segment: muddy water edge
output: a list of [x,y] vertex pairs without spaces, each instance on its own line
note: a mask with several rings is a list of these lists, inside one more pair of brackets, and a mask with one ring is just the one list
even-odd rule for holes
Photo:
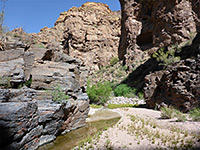
[[[111,127],[117,123],[121,117],[120,116],[120,115],[115,112],[104,110],[106,111],[103,111],[101,110],[96,112],[92,115],[88,117],[92,119],[93,120],[88,121],[84,127],[77,129],[63,135],[58,136],[55,141],[38,148],[38,150],[69,150],[76,146],[78,146],[80,142],[85,140],[85,139],[93,136],[99,132],[104,130],[109,127]],[[103,116],[98,119],[94,119],[97,118],[94,116]],[[104,115],[100,115],[102,114],[106,114],[105,115],[105,118],[103,118]]]

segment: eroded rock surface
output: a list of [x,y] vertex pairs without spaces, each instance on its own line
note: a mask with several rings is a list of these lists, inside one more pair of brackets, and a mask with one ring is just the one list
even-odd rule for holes
[[162,103],[169,105],[172,105],[184,112],[186,112],[190,110],[195,107],[200,107],[200,48],[199,50],[200,42],[200,33],[198,33],[193,41],[191,46],[187,46],[183,48],[182,52],[180,53],[182,57],[185,59],[170,66],[165,70],[161,70],[150,74],[145,77],[145,89],[144,89],[146,100],[147,98],[147,103],[148,107],[153,108],[155,108],[157,104],[158,105],[162,105]]
[[196,32],[199,25],[199,12],[198,8],[200,7],[200,3],[196,0],[189,1],[181,0],[183,1],[173,0],[142,0],[138,1],[130,0],[120,0],[121,5],[122,9],[122,35],[120,41],[119,52],[118,54],[120,59],[126,59],[126,62],[129,63],[133,62],[133,57],[135,56],[135,52],[138,48],[141,51],[139,55],[142,58],[144,54],[143,54],[141,50],[145,50],[152,49],[153,52],[158,47],[162,47],[171,45],[176,43],[180,43],[189,39],[192,34]]
[[[1,149],[9,150],[14,149],[36,149],[40,146],[54,140],[57,136],[63,132],[67,132],[85,125],[85,121],[89,110],[89,100],[86,91],[86,82],[88,71],[81,61],[68,55],[54,49],[49,49],[23,46],[19,44],[22,38],[6,38],[5,34],[6,41],[4,41],[5,47],[0,53],[0,130],[0,145]],[[65,94],[71,96],[68,101],[61,100],[61,102],[54,102],[52,99],[52,90],[58,85]]]
[[44,44],[47,48],[52,49],[60,50],[60,51],[64,50],[64,53],[76,58],[80,59],[86,66],[90,72],[97,70],[103,66],[108,65],[111,58],[113,57],[117,57],[117,53],[118,49],[120,34],[121,36],[120,25],[120,21],[121,17],[120,12],[112,12],[106,4],[90,2],[87,2],[78,8],[74,7],[65,12],[61,13],[55,24],[54,28],[49,28],[45,27],[37,34],[33,34],[33,35],[38,43]]

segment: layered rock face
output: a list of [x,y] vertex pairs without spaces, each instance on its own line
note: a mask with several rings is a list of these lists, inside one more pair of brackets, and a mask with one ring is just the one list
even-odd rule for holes
[[55,24],[58,25],[63,22],[65,26],[64,36],[65,40],[64,44],[64,48],[65,52],[71,56],[81,59],[91,72],[109,64],[110,59],[117,56],[117,52],[120,34],[120,14],[116,12],[112,12],[106,4],[87,2],[78,8],[74,7],[66,12],[62,13],[58,19]]
[[70,9],[66,12],[61,13],[55,24],[53,28],[44,27],[39,33],[35,34],[31,34],[34,38],[37,43],[42,44],[47,48],[62,51],[67,54],[73,57],[80,59],[86,66],[91,73],[97,70],[103,66],[108,65],[111,58],[113,57],[117,57],[118,46],[121,33],[120,28],[120,22],[121,16],[120,12],[112,12],[106,4],[90,2],[87,2],[78,8],[74,7]]
[[[85,125],[85,120],[88,114],[89,108],[89,100],[86,91],[86,82],[88,71],[81,61],[56,50],[52,49],[38,48],[29,48],[24,44],[22,38],[10,36],[5,36],[4,47],[0,53],[0,132],[0,141],[1,139],[0,147],[3,149],[37,149],[39,146],[54,140],[60,133],[69,131]],[[52,93],[57,85],[67,95],[71,97],[68,101],[56,102],[52,101]]]
[[[131,0],[132,1],[124,0],[120,0],[121,5],[122,9],[122,35],[120,41],[119,52],[118,54],[120,59],[130,59],[134,56],[135,52],[138,48],[142,50],[153,49],[157,47],[162,47],[171,45],[176,43],[180,43],[189,39],[192,33],[194,33],[197,31],[197,27],[199,27],[199,11],[198,9],[200,5],[197,0],[188,1],[184,0],[178,1],[180,0],[141,0],[137,1]],[[133,56],[126,56],[131,55]]]

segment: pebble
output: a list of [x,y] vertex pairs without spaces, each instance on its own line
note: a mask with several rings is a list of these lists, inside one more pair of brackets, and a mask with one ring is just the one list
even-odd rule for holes
[[137,98],[133,98],[121,97],[111,97],[110,100],[107,101],[107,104],[134,104],[132,105],[138,104],[139,105],[146,104],[145,100],[144,99],[140,99],[136,97]]

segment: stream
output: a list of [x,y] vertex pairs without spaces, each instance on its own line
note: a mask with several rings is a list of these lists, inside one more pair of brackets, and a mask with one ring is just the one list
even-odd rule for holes
[[86,121],[86,125],[83,127],[72,131],[63,135],[58,136],[55,141],[45,145],[39,148],[38,150],[67,150],[71,149],[79,144],[80,142],[88,137],[95,135],[98,131],[104,130],[106,128],[110,127],[114,125],[118,122],[121,117],[118,113],[111,110],[103,109],[91,109],[88,117]]

